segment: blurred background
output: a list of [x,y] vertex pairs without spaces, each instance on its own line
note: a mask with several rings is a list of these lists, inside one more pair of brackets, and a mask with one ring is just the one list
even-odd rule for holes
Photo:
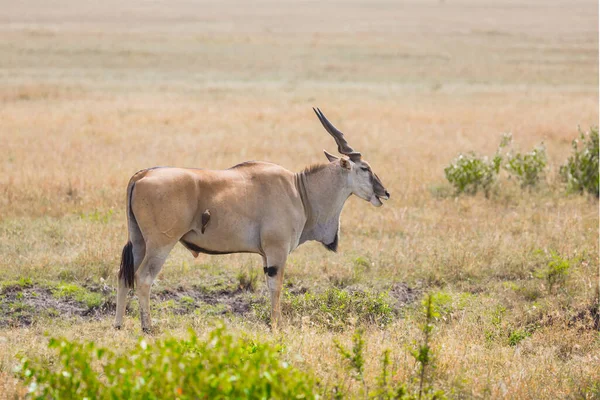
[[[2,214],[62,212],[57,201],[68,191],[84,203],[102,200],[102,206],[117,206],[113,191],[122,189],[133,172],[153,165],[171,165],[222,169],[247,159],[264,159],[297,171],[306,164],[323,160],[321,148],[336,149],[314,116],[310,107],[318,106],[370,160],[386,184],[393,186],[396,196],[424,189],[425,182],[443,179],[443,167],[459,151],[493,152],[502,132],[513,132],[517,141],[527,148],[543,139],[552,158],[567,148],[579,125],[586,127],[598,121],[598,4],[591,0],[515,1],[510,0],[410,1],[127,1],[41,1],[5,2],[0,19],[0,138],[3,144],[0,181],[12,205],[1,202]],[[29,204],[37,194],[24,192],[37,185],[49,205]]]

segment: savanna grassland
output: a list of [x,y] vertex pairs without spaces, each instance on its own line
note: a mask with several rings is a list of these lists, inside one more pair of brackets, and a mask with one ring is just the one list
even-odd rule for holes
[[[220,320],[229,332],[281,346],[281,356],[295,367],[315,374],[326,388],[339,387],[347,397],[364,397],[365,385],[349,376],[332,340],[349,346],[356,327],[365,329],[365,382],[374,382],[384,349],[390,349],[391,382],[415,387],[418,366],[409,349],[421,336],[421,301],[426,293],[435,293],[441,305],[432,335],[435,368],[429,370],[429,383],[451,398],[600,398],[598,198],[567,193],[557,174],[579,132],[598,124],[598,4],[591,0],[538,1],[482,0],[443,1],[203,2],[168,1],[92,2],[34,0],[26,2],[2,2],[0,28],[0,398],[20,398],[27,390],[11,373],[22,357],[40,358],[52,365],[56,353],[46,348],[50,335],[95,342],[124,354],[136,346],[141,335],[136,298],[132,298],[122,331],[112,329],[117,271],[122,247],[126,243],[125,189],[130,176],[142,168],[165,165],[220,169],[251,159],[275,162],[295,172],[312,163],[325,162],[321,149],[335,150],[335,143],[319,124],[310,107],[319,106],[373,167],[391,193],[391,199],[378,209],[353,196],[343,211],[339,252],[335,255],[314,242],[299,247],[288,259],[282,328],[273,333],[266,324],[267,294],[258,255],[192,256],[181,245],[174,248],[153,288],[152,308],[156,331],[144,340],[187,337],[190,326],[201,337]],[[545,175],[536,188],[524,190],[513,180],[501,175],[487,199],[483,194],[454,196],[443,170],[460,151],[493,154],[503,133],[511,132],[517,147],[526,151],[543,141],[549,157]],[[558,260],[569,265],[556,282],[549,280],[548,267]]]

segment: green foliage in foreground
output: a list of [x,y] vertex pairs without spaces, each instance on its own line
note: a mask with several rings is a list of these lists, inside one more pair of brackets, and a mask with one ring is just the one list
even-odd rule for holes
[[222,326],[211,331],[207,340],[201,340],[191,331],[189,340],[168,339],[160,340],[151,345],[142,340],[139,345],[128,353],[119,355],[108,349],[98,347],[93,342],[85,343],[72,342],[64,339],[52,339],[49,344],[50,348],[58,351],[59,358],[53,366],[44,365],[40,360],[23,360],[17,373],[28,384],[30,397],[38,399],[58,398],[65,399],[167,399],[171,398],[188,399],[206,398],[213,399],[229,399],[233,398],[256,399],[283,398],[288,399],[308,399],[316,397],[314,393],[318,387],[313,375],[295,369],[282,360],[277,346],[232,337]]
[[[167,398],[190,399],[297,399],[344,398],[350,395],[346,379],[324,388],[310,371],[300,371],[282,359],[280,346],[273,343],[259,343],[252,340],[232,337],[222,325],[209,332],[207,340],[202,340],[191,330],[189,339],[181,340],[173,338],[158,340],[152,345],[143,340],[129,352],[118,354],[109,349],[99,347],[92,342],[81,343],[64,339],[51,339],[48,347],[59,354],[49,363],[39,359],[22,359],[15,372],[28,388],[28,397],[36,399],[163,399]],[[433,388],[434,355],[430,343],[435,320],[440,316],[436,296],[428,295],[423,303],[423,338],[409,349],[419,367],[413,382],[393,382],[394,371],[390,364],[390,350],[383,350],[380,373],[372,383],[364,375],[366,343],[360,328],[355,331],[352,348],[348,349],[338,341],[334,343],[351,378],[362,383],[360,396],[365,398],[414,400],[419,399],[445,399],[444,392]]]
[[[337,350],[352,378],[362,383],[362,395],[366,398],[371,398],[383,400],[419,400],[423,399],[438,400],[446,399],[445,393],[441,390],[436,390],[433,386],[433,381],[431,371],[434,367],[435,358],[431,344],[431,339],[434,329],[434,323],[440,316],[440,309],[438,301],[440,297],[434,294],[428,294],[423,301],[422,308],[424,319],[421,329],[424,338],[419,342],[415,341],[413,345],[409,350],[418,366],[418,374],[415,378],[413,386],[405,383],[394,384],[390,381],[393,374],[390,368],[389,350],[384,350],[381,357],[381,369],[373,384],[365,379],[364,373],[365,359],[365,342],[363,338],[363,331],[359,328],[352,337],[353,347],[348,349],[338,341],[334,341]],[[343,388],[336,393],[338,398],[343,398]]]
[[573,153],[568,159],[565,165],[560,167],[560,175],[567,184],[568,190],[575,192],[587,192],[599,198],[599,132],[598,127],[592,127],[587,134],[580,131],[581,148],[579,148],[579,142],[576,138],[572,143]]
[[419,387],[418,396],[411,397],[420,399],[424,396],[430,399],[445,399],[445,395],[443,391],[439,390],[435,390],[431,384],[430,370],[434,369],[434,355],[431,346],[431,338],[434,328],[434,321],[440,317],[440,307],[438,303],[439,296],[430,294],[423,300],[423,308],[425,319],[421,328],[423,334],[423,338],[421,342],[415,344],[411,352],[419,366]]

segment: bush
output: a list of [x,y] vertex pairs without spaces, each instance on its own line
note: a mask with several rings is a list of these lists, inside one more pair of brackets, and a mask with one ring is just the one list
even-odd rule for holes
[[486,157],[481,157],[472,152],[467,154],[461,154],[455,159],[451,163],[444,171],[447,179],[454,187],[457,194],[465,193],[470,194],[476,194],[481,187],[487,197],[499,171],[501,161],[501,157],[497,154],[491,161]]
[[423,301],[423,309],[425,316],[425,320],[421,329],[424,337],[420,343],[416,343],[411,353],[419,367],[418,371],[419,375],[418,379],[419,385],[418,396],[411,397],[421,399],[423,394],[427,399],[446,399],[445,395],[443,391],[434,389],[431,383],[431,377],[428,371],[434,368],[434,355],[430,343],[433,332],[435,320],[440,317],[440,309],[438,301],[441,297],[428,294]]
[[281,359],[277,346],[231,337],[222,326],[211,331],[206,341],[201,340],[191,331],[189,340],[167,339],[158,341],[152,346],[143,341],[129,353],[118,355],[110,350],[96,346],[93,342],[85,343],[72,342],[64,339],[51,339],[48,347],[58,351],[59,360],[50,366],[39,360],[23,360],[17,372],[28,386],[30,397],[38,399],[58,398],[105,399],[165,399],[169,398],[190,399],[204,398],[217,399],[243,398],[254,399],[284,398],[289,399],[303,398],[307,399],[316,398],[314,392],[319,389],[313,376],[295,369]]
[[533,149],[532,151],[524,154],[518,153],[511,153],[507,154],[507,160],[503,168],[511,175],[514,175],[520,183],[522,188],[535,186],[540,180],[547,164],[547,160],[545,148],[543,144],[541,144]]
[[578,192],[582,193],[586,191],[589,193],[599,197],[599,134],[598,127],[592,127],[587,134],[580,131],[580,138],[582,145],[581,150],[579,147],[579,142],[576,138],[572,143],[573,154],[568,159],[565,165],[560,167],[560,174],[564,181],[566,181],[568,190],[572,192]]
[[[360,397],[387,400],[419,400],[423,399],[438,400],[447,399],[444,391],[435,389],[430,371],[434,368],[435,357],[431,345],[431,339],[434,328],[434,322],[440,317],[438,301],[439,296],[429,294],[424,299],[422,305],[424,319],[421,329],[424,338],[419,342],[415,342],[410,352],[418,366],[418,374],[414,378],[414,384],[393,382],[394,373],[390,369],[390,350],[383,350],[381,358],[381,369],[379,374],[375,379],[374,385],[364,377],[365,355],[365,342],[363,336],[363,330],[359,329],[355,331],[352,340],[353,348],[347,348],[338,341],[334,340],[338,353],[351,377],[362,384],[362,392]],[[338,385],[334,394],[336,398],[344,398],[343,389]]]
[[550,250],[550,258],[545,266],[535,272],[535,276],[541,279],[545,279],[548,285],[548,291],[552,292],[553,287],[564,284],[566,282],[571,266],[571,262],[575,262],[577,260],[571,260],[564,258],[554,250]]
[[512,134],[504,134],[494,156],[490,159],[486,156],[480,156],[474,153],[461,154],[451,162],[449,166],[444,169],[445,175],[449,183],[453,185],[457,194],[465,193],[470,194],[476,194],[481,188],[488,198],[493,184],[497,179],[501,166],[511,176],[515,176],[523,188],[535,186],[540,181],[547,163],[545,147],[541,144],[528,153],[523,154],[510,150],[504,157],[501,150],[512,145]]

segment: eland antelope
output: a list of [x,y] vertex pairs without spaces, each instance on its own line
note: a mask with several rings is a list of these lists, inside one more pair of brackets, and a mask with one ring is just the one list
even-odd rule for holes
[[149,303],[150,288],[172,248],[179,242],[196,257],[201,253],[210,254],[255,253],[261,255],[271,301],[271,324],[276,325],[280,318],[280,298],[286,261],[289,254],[302,243],[311,240],[321,242],[327,249],[336,252],[338,244],[340,214],[347,199],[353,194],[378,207],[391,196],[366,160],[349,145],[343,134],[331,124],[319,109],[313,109],[327,132],[335,139],[341,158],[324,151],[329,163],[309,167],[296,174],[276,164],[255,161],[245,162],[225,170],[210,170],[164,167],[158,167],[142,170],[133,175],[127,187],[128,242],[123,248],[119,275],[115,327],[121,328],[129,288],[136,286],[142,329],[147,332],[151,327]]

